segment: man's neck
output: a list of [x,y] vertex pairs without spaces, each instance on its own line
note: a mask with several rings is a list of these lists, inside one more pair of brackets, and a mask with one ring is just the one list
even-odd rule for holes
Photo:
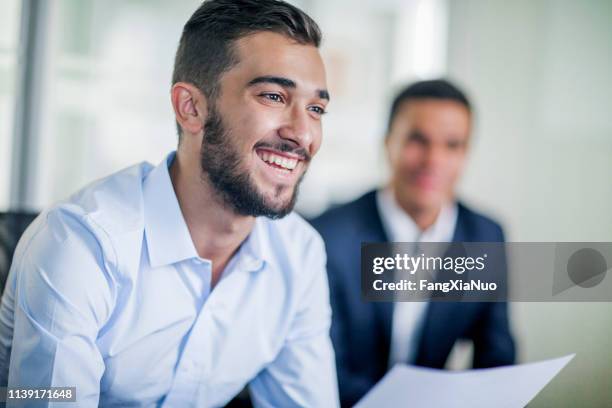
[[435,223],[441,211],[442,206],[430,207],[420,207],[415,205],[411,205],[407,200],[402,200],[394,191],[394,196],[397,203],[410,217],[418,227],[421,232],[425,231]]
[[213,266],[212,275],[212,286],[218,282],[225,267],[242,242],[246,239],[253,227],[255,219],[254,217],[237,215],[233,210],[225,204],[207,180],[201,178],[200,166],[199,162],[189,162],[200,158],[190,157],[178,151],[169,170],[174,190],[197,253],[202,258],[211,260]]

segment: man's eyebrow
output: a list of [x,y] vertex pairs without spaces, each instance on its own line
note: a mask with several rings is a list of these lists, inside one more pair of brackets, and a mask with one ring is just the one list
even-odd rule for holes
[[267,83],[276,84],[286,88],[297,88],[296,82],[290,79],[282,77],[270,76],[261,76],[253,79],[247,84],[248,87],[253,86],[257,84],[263,83]]
[[[296,82],[290,79],[284,77],[270,76],[261,76],[255,78],[248,82],[247,87],[250,87],[259,84],[263,83],[274,84],[282,86],[282,87],[295,89],[297,86]],[[317,96],[321,99],[325,99],[329,101],[330,97],[328,91],[324,89],[315,91]]]

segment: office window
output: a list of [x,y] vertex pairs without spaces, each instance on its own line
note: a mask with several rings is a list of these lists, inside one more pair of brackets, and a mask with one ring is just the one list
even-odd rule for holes
[[17,0],[5,0],[0,3],[0,210],[6,209],[9,205],[10,182],[11,176],[11,162],[13,141],[14,112],[16,96],[17,68],[17,50],[19,39],[20,11],[21,2]]
[[193,1],[166,2],[79,0],[60,0],[52,3],[49,10],[44,62],[43,99],[37,135],[38,155],[31,164],[33,171],[32,182],[36,184],[29,202],[30,206],[41,208],[66,197],[89,182],[109,174],[119,169],[144,160],[157,163],[176,146],[177,138],[169,96],[173,56],[182,27],[199,2]]

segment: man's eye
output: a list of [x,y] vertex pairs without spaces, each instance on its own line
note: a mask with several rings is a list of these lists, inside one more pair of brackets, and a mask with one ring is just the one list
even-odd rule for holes
[[456,150],[460,148],[462,145],[462,143],[458,141],[452,141],[447,143],[448,148],[452,150]]
[[318,106],[313,106],[309,108],[311,109],[310,110],[320,115],[325,115],[323,114],[328,113],[322,107]]
[[277,102],[283,102],[283,99],[281,95],[274,93],[264,93],[259,96],[261,96],[272,101]]

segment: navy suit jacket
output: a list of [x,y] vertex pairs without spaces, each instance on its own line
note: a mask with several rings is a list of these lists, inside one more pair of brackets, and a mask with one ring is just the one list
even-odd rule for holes
[[[333,313],[331,335],[335,349],[341,402],[343,406],[351,406],[381,379],[388,369],[393,308],[393,302],[365,302],[361,300],[360,282],[360,254],[361,242],[388,242],[376,202],[376,191],[371,191],[353,202],[333,208],[311,221],[325,241],[328,259],[327,264]],[[426,307],[424,320],[417,346],[416,365],[438,368],[443,368],[453,346],[458,339],[472,340],[474,345],[473,368],[481,368],[513,364],[515,360],[515,345],[510,331],[506,303],[448,302],[429,302]],[[458,202],[458,215],[453,241],[474,242],[504,242],[504,236],[501,227],[492,220],[469,209]]]

